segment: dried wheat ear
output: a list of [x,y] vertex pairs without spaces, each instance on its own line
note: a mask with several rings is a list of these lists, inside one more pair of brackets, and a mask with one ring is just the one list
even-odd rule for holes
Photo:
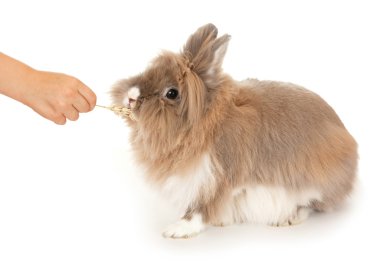
[[127,117],[131,119],[132,120],[136,120],[133,114],[131,109],[127,107],[117,106],[107,106],[95,105],[98,107],[104,108],[112,111],[116,114],[123,117]]

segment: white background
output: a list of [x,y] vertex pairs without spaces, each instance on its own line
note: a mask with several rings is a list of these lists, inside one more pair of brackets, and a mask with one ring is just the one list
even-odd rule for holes
[[206,272],[333,272],[379,272],[380,217],[379,144],[379,109],[378,104],[380,61],[380,10],[375,1],[207,1],[59,1],[33,1],[1,0],[0,5],[0,51],[19,59],[38,69],[68,73],[77,77],[97,92],[99,104],[110,104],[108,92],[115,81],[139,73],[161,49],[179,50],[190,34],[203,24],[211,22],[217,25],[221,34],[230,33],[232,38],[223,68],[238,80],[250,77],[294,82],[318,93],[332,105],[360,145],[360,181],[357,192],[349,202],[333,213],[314,215],[302,225],[289,228],[275,228],[252,225],[212,228],[192,240],[169,240],[161,238],[161,231],[177,217],[176,211],[146,187],[136,169],[129,151],[128,129],[118,117],[102,109],[97,109],[64,126],[58,126],[44,119],[22,104],[0,96],[0,272],[143,272]]

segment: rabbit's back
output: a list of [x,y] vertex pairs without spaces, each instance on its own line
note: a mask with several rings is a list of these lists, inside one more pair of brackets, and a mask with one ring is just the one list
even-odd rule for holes
[[234,184],[245,183],[280,186],[293,190],[304,190],[315,189],[322,192],[324,197],[322,202],[315,202],[316,208],[321,209],[331,206],[343,199],[351,190],[354,182],[357,162],[357,151],[356,142],[348,132],[335,112],[324,100],[314,93],[299,86],[288,83],[255,80],[251,79],[240,83],[239,89],[232,101],[231,110],[223,124],[220,135],[217,139],[215,148],[223,169],[227,171],[223,174]]

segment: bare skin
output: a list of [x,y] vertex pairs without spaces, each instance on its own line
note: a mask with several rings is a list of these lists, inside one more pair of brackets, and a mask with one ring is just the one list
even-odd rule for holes
[[61,125],[65,124],[67,119],[73,121],[79,119],[79,113],[83,113],[92,111],[96,103],[96,95],[92,90],[75,77],[59,73],[41,71],[37,70],[0,52],[0,93],[16,100],[28,106],[42,116],[56,123]]

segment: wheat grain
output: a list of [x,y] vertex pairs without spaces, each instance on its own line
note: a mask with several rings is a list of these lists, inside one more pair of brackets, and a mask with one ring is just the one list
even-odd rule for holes
[[112,111],[116,114],[123,117],[127,117],[131,119],[132,120],[136,120],[131,109],[127,107],[117,106],[107,106],[95,105],[98,107],[104,108]]

